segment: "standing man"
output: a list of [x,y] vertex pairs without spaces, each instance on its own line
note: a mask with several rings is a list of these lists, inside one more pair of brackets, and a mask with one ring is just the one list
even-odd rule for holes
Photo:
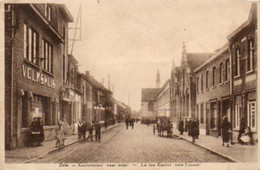
[[89,133],[88,140],[89,138],[92,142],[93,141],[92,136],[93,136],[94,122],[93,120],[89,127]]
[[81,139],[81,137],[83,133],[82,132],[83,128],[83,124],[81,120],[79,120],[78,125],[78,139]]
[[99,122],[97,122],[95,126],[95,135],[96,141],[100,141],[101,137],[101,126]]
[[178,128],[181,136],[183,134],[184,130],[184,124],[183,120],[180,120],[179,123],[179,127]]
[[85,120],[83,121],[82,130],[82,134],[84,141],[86,140],[86,136],[87,126],[87,124]]
[[126,129],[128,129],[129,123],[128,119],[127,117],[125,122],[126,124]]

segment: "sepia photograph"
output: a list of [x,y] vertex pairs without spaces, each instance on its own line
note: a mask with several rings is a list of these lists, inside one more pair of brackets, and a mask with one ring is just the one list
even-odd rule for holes
[[195,1],[187,0],[133,0],[129,1],[119,0],[53,1],[40,2],[32,1],[2,1],[3,27],[3,85],[3,137],[4,169],[23,168],[33,165],[34,169],[84,168],[153,169],[189,169],[196,168],[215,169],[220,165],[224,169],[230,169],[235,166],[239,169],[258,169],[258,134],[257,83],[258,53],[257,16],[258,2],[242,0],[214,0],[210,1],[202,0]]

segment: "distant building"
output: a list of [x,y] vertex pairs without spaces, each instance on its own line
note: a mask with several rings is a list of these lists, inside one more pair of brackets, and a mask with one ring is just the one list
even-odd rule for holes
[[155,120],[157,116],[157,110],[156,112],[157,105],[156,107],[157,95],[158,91],[159,93],[160,88],[142,88],[141,105],[141,118],[144,119],[151,119]]
[[156,106],[157,115],[158,117],[162,117],[162,116],[170,118],[171,114],[170,113],[171,108],[170,107],[170,80],[167,80],[157,93],[156,95],[157,97],[157,108]]

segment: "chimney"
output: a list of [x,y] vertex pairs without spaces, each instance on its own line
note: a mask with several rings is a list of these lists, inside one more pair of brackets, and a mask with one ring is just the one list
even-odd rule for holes
[[85,71],[85,75],[87,76],[91,76],[90,75],[89,71]]

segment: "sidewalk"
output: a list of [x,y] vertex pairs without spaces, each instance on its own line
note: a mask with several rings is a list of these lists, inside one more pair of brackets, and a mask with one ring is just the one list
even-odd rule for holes
[[[11,150],[5,150],[5,162],[8,163],[25,163],[31,160],[32,159],[43,157],[49,153],[59,150],[58,148],[55,148],[56,140],[50,140],[52,141],[47,141],[42,143],[42,146],[36,147],[24,147]],[[78,139],[78,135],[71,135],[70,137],[69,135],[65,141],[65,147],[69,146],[78,142],[82,141],[84,139]],[[111,129],[121,124],[119,123],[116,124],[111,126],[107,126],[107,130]],[[104,126],[103,128],[102,126],[101,132],[104,132],[105,130]],[[88,136],[88,132],[87,131],[86,136]]]
[[[229,147],[223,146],[222,145],[222,138],[220,137],[217,138],[213,136],[203,135],[199,135],[199,139],[196,140],[193,144],[208,150],[211,152],[216,154],[229,160],[233,162],[257,162],[257,159],[258,145],[242,145],[238,143],[235,143],[235,145],[229,145]],[[180,135],[179,131],[177,129],[173,129],[173,135],[177,136],[184,140],[191,142],[192,138],[188,136],[184,131],[184,135]]]

